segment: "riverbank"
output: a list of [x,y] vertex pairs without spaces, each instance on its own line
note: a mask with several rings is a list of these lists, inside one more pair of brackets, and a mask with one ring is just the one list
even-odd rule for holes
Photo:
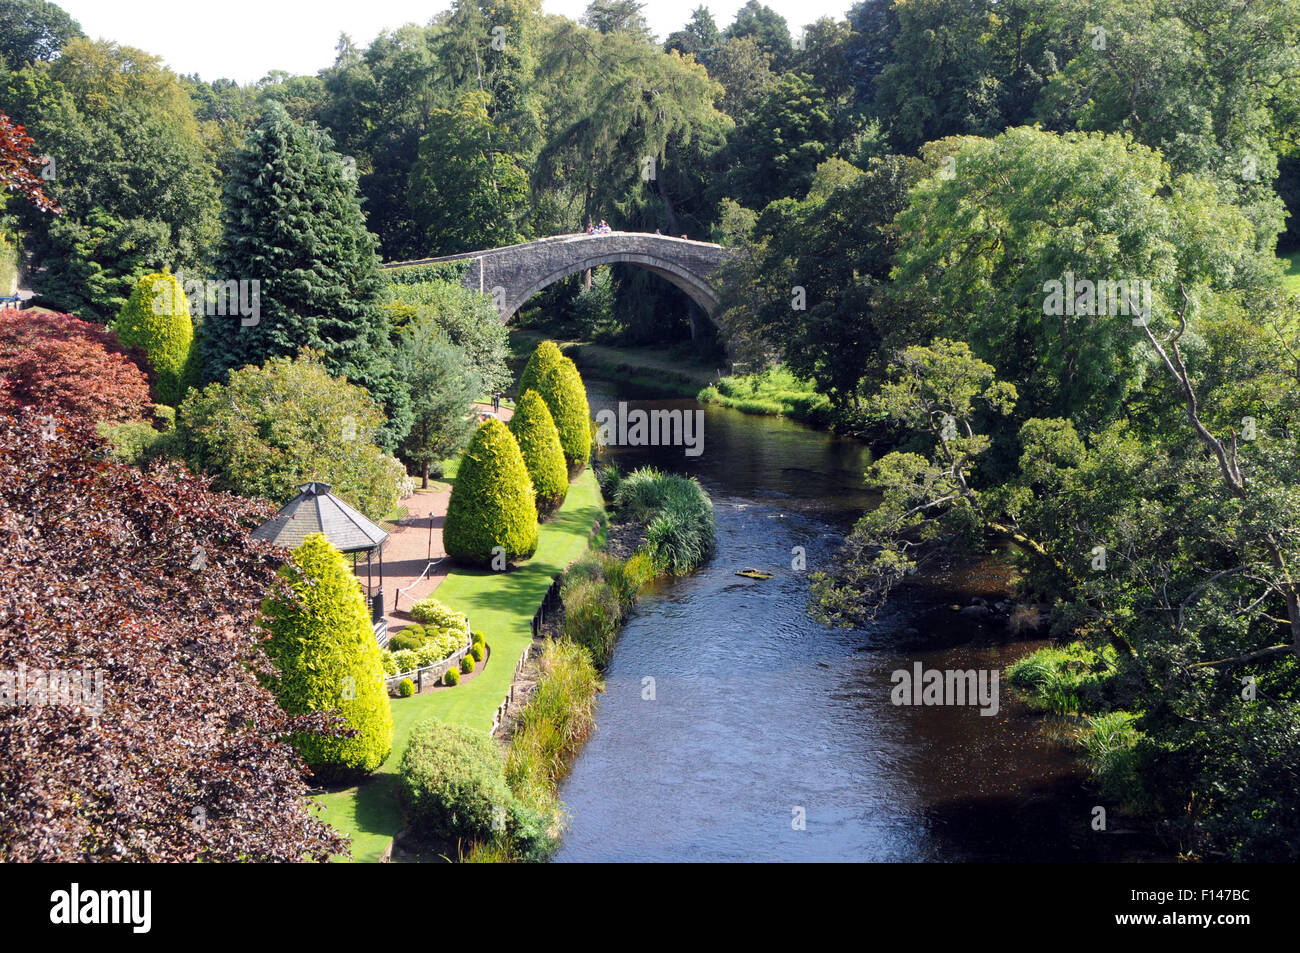
[[[438,588],[438,600],[468,615],[474,630],[484,632],[491,649],[490,661],[474,679],[450,691],[438,691],[390,701],[394,724],[393,750],[383,765],[362,784],[313,797],[323,819],[352,838],[352,860],[371,863],[382,859],[403,825],[397,770],[414,726],[428,718],[463,725],[488,734],[495,712],[509,690],[519,658],[532,641],[531,620],[555,578],[587,550],[593,524],[605,514],[594,473],[588,468],[573,481],[564,504],[551,520],[540,527],[537,552],[525,566],[503,574],[455,566]],[[454,483],[454,465],[444,477]]]
[[698,392],[696,399],[702,403],[713,403],[749,414],[788,417],[822,429],[828,429],[832,423],[830,399],[815,391],[812,384],[796,377],[781,365],[758,373],[727,376]]
[[660,395],[694,398],[700,390],[719,380],[724,375],[720,368],[709,368],[685,358],[674,356],[665,348],[644,348],[618,347],[571,340],[559,340],[542,333],[523,329],[510,331],[510,343],[516,359],[525,360],[541,340],[554,340],[564,355],[572,359],[581,371],[592,376],[633,384]]

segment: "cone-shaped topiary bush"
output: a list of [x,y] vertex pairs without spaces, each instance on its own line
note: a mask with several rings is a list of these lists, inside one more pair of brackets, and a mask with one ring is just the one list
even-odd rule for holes
[[517,393],[520,397],[529,389],[537,390],[540,381],[547,371],[556,366],[562,361],[563,356],[557,344],[551,340],[544,340],[539,344],[530,357],[520,377]]
[[568,477],[565,457],[556,425],[548,407],[536,390],[528,389],[519,399],[508,427],[516,439],[534,486],[536,504],[539,514],[550,514],[562,504],[568,492]]
[[271,634],[264,647],[279,674],[267,680],[282,709],[293,714],[338,710],[357,736],[350,738],[312,732],[295,733],[290,739],[312,770],[327,780],[375,770],[391,752],[393,723],[383,679],[381,651],[374,638],[367,607],[356,577],[351,573],[341,553],[320,534],[309,535],[280,573],[289,581],[294,597],[269,596],[263,607],[263,625]]
[[196,381],[198,354],[194,347],[194,329],[187,298],[180,282],[170,274],[156,273],[143,276],[136,285],[129,299],[123,306],[112,326],[120,344],[127,348],[138,348],[144,351],[155,375],[154,398],[157,403],[175,406],[182,400],[188,387]]
[[491,418],[481,425],[461,457],[444,524],[443,537],[444,547],[449,555],[466,562],[486,565],[492,562],[495,548],[500,547],[507,559],[531,558],[537,547],[538,531],[534,489],[517,442],[505,425]]
[[557,429],[570,474],[580,472],[590,458],[592,438],[589,407],[582,378],[572,360],[562,357],[560,363],[547,370],[536,387],[551,413]]

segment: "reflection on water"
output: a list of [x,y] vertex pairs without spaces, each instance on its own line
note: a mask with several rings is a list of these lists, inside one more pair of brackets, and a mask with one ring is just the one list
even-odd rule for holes
[[[1094,834],[1089,827],[1091,805],[1072,756],[1044,740],[1040,720],[1018,709],[1002,692],[1002,712],[989,719],[972,707],[895,707],[889,701],[890,673],[920,660],[926,668],[999,669],[1032,646],[996,630],[984,631],[951,611],[952,592],[936,592],[901,605],[869,630],[828,630],[806,616],[807,574],[791,570],[792,547],[805,546],[809,570],[833,560],[839,538],[870,499],[861,486],[868,455],[861,446],[791,423],[706,406],[704,453],[693,458],[672,447],[621,449],[607,453],[626,470],[645,463],[697,476],[713,496],[718,522],[718,554],[701,572],[645,593],[621,636],[598,707],[598,727],[560,791],[572,817],[557,861],[660,860],[973,860],[1122,859],[1145,854],[1122,835]],[[635,397],[613,384],[589,382],[592,412]],[[752,581],[733,574],[747,565],[775,573],[771,580]],[[656,407],[697,408],[693,401],[653,401]]]

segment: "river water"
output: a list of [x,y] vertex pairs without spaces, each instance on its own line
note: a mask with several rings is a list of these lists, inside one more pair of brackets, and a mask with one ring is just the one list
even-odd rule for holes
[[[810,861],[1125,860],[1152,857],[1151,845],[1135,834],[1091,830],[1094,805],[1075,757],[1002,690],[998,715],[981,717],[976,707],[909,707],[890,703],[891,673],[920,661],[925,668],[999,669],[1037,645],[956,613],[974,594],[996,598],[1002,574],[991,564],[909,593],[868,630],[824,628],[807,615],[808,573],[791,568],[793,547],[804,547],[809,571],[832,561],[838,541],[871,500],[861,483],[868,456],[863,446],[787,421],[704,406],[704,453],[690,458],[678,447],[606,450],[624,471],[645,463],[698,477],[713,498],[717,519],[717,553],[696,575],[658,585],[643,595],[620,637],[598,705],[596,730],[560,790],[571,819],[556,861]],[[623,399],[632,407],[701,408],[691,400],[645,400],[626,385],[590,381],[592,414]],[[737,577],[735,570],[751,566],[774,574],[766,582]]]

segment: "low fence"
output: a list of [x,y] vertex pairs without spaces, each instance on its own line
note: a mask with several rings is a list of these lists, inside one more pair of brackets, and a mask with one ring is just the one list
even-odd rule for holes
[[563,576],[555,576],[531,622],[531,631],[534,638],[539,637],[546,619],[559,610],[560,604],[560,593]]
[[489,732],[489,736],[494,736],[500,727],[510,707],[514,700],[519,678],[526,664],[531,657],[534,647],[534,643],[529,643],[517,662],[506,697],[495,711]]

